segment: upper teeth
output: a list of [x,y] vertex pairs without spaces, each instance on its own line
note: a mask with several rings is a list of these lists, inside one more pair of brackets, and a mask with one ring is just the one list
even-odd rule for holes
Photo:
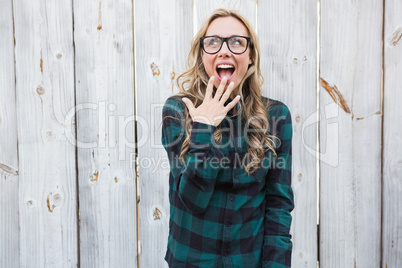
[[235,66],[226,64],[222,64],[217,66],[219,67],[217,68],[235,68],[233,67]]

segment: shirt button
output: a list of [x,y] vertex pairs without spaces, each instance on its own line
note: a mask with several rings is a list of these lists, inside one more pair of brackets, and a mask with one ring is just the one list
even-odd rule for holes
[[234,196],[232,195],[230,195],[229,198],[232,202],[234,200]]
[[227,222],[226,227],[228,227],[229,229],[230,225],[229,222],[228,224]]
[[225,252],[224,255],[226,258],[228,256],[228,252]]

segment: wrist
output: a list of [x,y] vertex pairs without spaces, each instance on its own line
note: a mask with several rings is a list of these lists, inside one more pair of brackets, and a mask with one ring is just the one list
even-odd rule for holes
[[192,118],[194,123],[195,122],[200,123],[212,126],[215,126],[214,121],[215,120],[211,120],[213,119],[206,117],[208,116],[199,115],[201,116],[196,116]]

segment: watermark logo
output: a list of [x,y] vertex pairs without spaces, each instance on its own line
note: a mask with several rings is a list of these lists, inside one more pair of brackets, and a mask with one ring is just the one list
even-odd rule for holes
[[306,128],[312,125],[317,123],[317,115],[318,111],[310,115],[304,122],[302,128],[302,142],[303,146],[307,152],[316,157],[322,162],[330,166],[334,167],[338,166],[339,160],[339,124],[338,120],[339,114],[339,106],[334,103],[331,103],[323,107],[325,108],[320,110],[322,111],[320,121],[320,137],[319,135],[320,143],[320,152],[312,148],[306,144],[305,139],[306,136],[305,133]]
[[[119,160],[124,161],[129,156],[131,161],[132,156],[135,149],[145,146],[153,150],[159,150],[164,149],[161,142],[162,124],[162,110],[165,104],[163,103],[157,103],[149,104],[149,113],[144,116],[136,115],[119,115],[116,111],[116,105],[105,101],[101,101],[97,103],[85,103],[79,104],[70,109],[65,118],[64,124],[65,128],[65,137],[70,143],[81,149],[110,148],[115,148],[118,152]],[[318,116],[319,110],[313,113],[303,122],[301,136],[302,144],[304,149],[314,157],[318,157],[320,161],[335,168],[339,162],[339,107],[335,103],[331,103],[321,108],[321,116],[318,120]],[[250,121],[255,119],[251,118],[246,124],[242,133],[234,133],[235,129],[234,124],[230,119],[223,119],[228,121],[221,130],[224,132],[229,132],[238,137],[245,136],[245,142],[250,143],[247,134],[257,131],[248,128]],[[307,143],[305,138],[309,135],[307,129],[312,126],[319,125],[316,123],[320,123],[320,151]],[[166,159],[153,160],[149,159],[145,159],[141,164],[142,167],[155,169],[159,166],[166,168],[168,161],[167,156]],[[277,118],[270,118],[272,133],[276,134],[279,130],[280,122],[286,119],[282,116]],[[85,124],[92,120],[96,122],[89,126],[81,125],[79,129],[78,137],[76,137],[76,117],[79,121],[81,116],[85,116],[85,120],[79,123]],[[181,117],[179,121],[179,126],[184,127],[185,118],[183,113],[176,113]],[[229,141],[224,144],[212,144],[217,147],[228,146],[232,146],[233,142]],[[176,146],[181,140],[177,139],[167,146]],[[161,154],[166,155],[164,151],[155,156],[157,159]],[[239,117],[232,120],[240,120]]]

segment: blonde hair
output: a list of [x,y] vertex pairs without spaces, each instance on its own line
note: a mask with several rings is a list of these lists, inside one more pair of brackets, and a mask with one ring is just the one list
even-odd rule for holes
[[[263,79],[260,69],[260,49],[258,39],[256,34],[245,18],[236,11],[223,9],[217,9],[212,14],[205,22],[193,39],[191,43],[191,48],[188,57],[188,69],[177,78],[177,83],[180,90],[178,96],[190,98],[196,108],[201,104],[204,98],[209,78],[205,70],[202,59],[202,50],[199,39],[205,35],[210,24],[216,19],[222,17],[232,17],[238,19],[246,27],[251,38],[249,47],[252,64],[250,64],[246,73],[239,85],[239,94],[241,98],[239,113],[250,129],[247,133],[248,142],[247,147],[247,152],[242,161],[247,173],[252,174],[257,170],[266,150],[271,150],[276,156],[274,139],[278,138],[266,134],[269,126],[267,110],[269,105],[268,101],[263,102],[261,96],[261,88],[263,83]],[[189,149],[192,123],[189,113],[186,110],[185,127],[186,137],[181,147],[180,160],[182,162]],[[215,129],[214,137],[216,141],[221,140],[222,136],[220,126]]]

